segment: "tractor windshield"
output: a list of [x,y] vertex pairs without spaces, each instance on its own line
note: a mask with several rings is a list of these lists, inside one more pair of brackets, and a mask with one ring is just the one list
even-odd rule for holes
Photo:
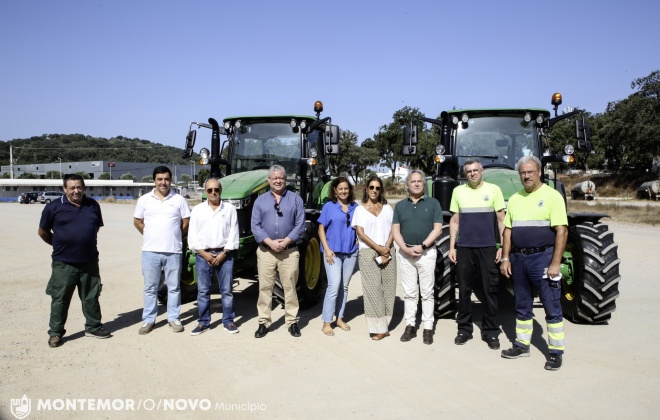
[[297,172],[297,166],[300,158],[301,136],[299,128],[293,128],[287,123],[257,123],[242,125],[236,132],[234,140],[234,151],[231,164],[233,173],[245,172],[257,169],[267,169],[274,164],[282,165],[286,170],[287,174]]
[[479,158],[484,167],[501,167],[513,169],[517,169],[517,162],[523,156],[531,154],[536,156],[540,156],[537,144],[537,134],[534,122],[525,123],[521,117],[515,116],[490,116],[488,117],[473,117],[465,124],[459,122],[456,138],[456,154],[458,158],[459,168],[462,172],[463,164],[469,157]]

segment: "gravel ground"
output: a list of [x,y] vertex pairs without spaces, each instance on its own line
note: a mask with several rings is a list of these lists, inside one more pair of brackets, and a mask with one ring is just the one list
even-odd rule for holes
[[[47,346],[49,298],[44,291],[50,272],[50,249],[36,234],[43,205],[0,204],[3,226],[0,306],[3,314],[0,328],[0,419],[13,418],[11,400],[26,396],[31,404],[29,418],[173,418],[207,418],[211,417],[284,419],[295,418],[516,418],[581,419],[656,418],[659,409],[660,365],[652,349],[660,343],[660,288],[656,287],[660,263],[660,228],[609,222],[619,246],[622,279],[617,309],[608,325],[589,326],[566,323],[566,354],[563,368],[556,373],[543,370],[546,355],[544,314],[540,306],[536,308],[535,338],[530,358],[506,360],[478,339],[479,322],[475,328],[476,338],[462,347],[452,344],[457,328],[452,320],[437,321],[434,345],[422,345],[421,334],[408,344],[398,341],[404,329],[402,292],[399,286],[392,336],[380,342],[370,341],[364,318],[360,277],[357,273],[351,282],[346,317],[353,330],[328,337],[321,334],[321,304],[301,313],[302,338],[294,339],[285,331],[282,308],[274,309],[275,324],[266,338],[255,340],[257,287],[255,282],[241,278],[235,290],[235,308],[240,334],[230,335],[221,328],[219,296],[213,295],[212,331],[194,338],[188,334],[196,324],[197,310],[194,302],[181,306],[185,332],[177,335],[168,328],[162,306],[154,332],[140,337],[143,286],[140,265],[141,237],[132,225],[133,204],[102,204],[105,223],[98,236],[104,287],[101,302],[105,327],[115,335],[110,340],[85,339],[79,299],[73,297],[64,344],[55,350]],[[514,336],[513,298],[504,292],[500,296],[503,349]]]

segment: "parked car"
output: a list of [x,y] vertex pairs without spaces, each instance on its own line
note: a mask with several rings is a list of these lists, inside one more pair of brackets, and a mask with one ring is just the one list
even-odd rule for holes
[[39,195],[38,199],[40,203],[44,204],[48,204],[49,203],[53,200],[58,199],[65,194],[63,192],[53,191],[43,191],[45,192],[40,192]]
[[38,192],[27,192],[19,195],[18,199],[19,203],[26,204],[31,204],[35,203],[38,199]]

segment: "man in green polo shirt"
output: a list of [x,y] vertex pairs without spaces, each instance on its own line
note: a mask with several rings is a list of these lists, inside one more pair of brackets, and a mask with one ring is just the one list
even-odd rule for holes
[[407,342],[416,336],[417,289],[419,283],[422,305],[423,342],[430,345],[433,341],[433,327],[434,293],[436,254],[435,240],[442,234],[442,211],[438,201],[424,194],[425,176],[420,170],[412,170],[408,176],[406,187],[409,193],[409,197],[397,203],[394,210],[392,230],[394,240],[400,247],[397,256],[404,295],[404,302],[406,326],[400,341]]
[[568,234],[565,202],[561,194],[541,181],[542,164],[538,158],[530,155],[519,159],[518,169],[524,188],[510,198],[505,219],[505,226],[503,248],[500,270],[507,278],[513,275],[516,312],[516,338],[511,349],[502,351],[502,357],[509,359],[529,356],[531,339],[533,330],[533,310],[534,290],[538,291],[546,316],[549,356],[545,366],[545,370],[557,370],[561,367],[564,350],[564,329],[561,302],[561,282],[560,265]]
[[486,342],[490,349],[496,350],[500,348],[498,336],[500,332],[497,316],[497,294],[499,275],[497,265],[501,256],[501,249],[497,250],[496,243],[500,243],[504,226],[504,199],[499,186],[483,181],[483,167],[478,159],[470,158],[464,162],[464,173],[468,180],[468,184],[458,186],[453,191],[450,210],[453,214],[450,220],[450,245],[449,258],[456,265],[459,293],[459,300],[457,320],[458,333],[454,341],[455,345],[462,345],[472,338],[473,327],[472,322],[472,303],[471,298],[474,285],[483,289],[483,311],[481,332],[482,340]]

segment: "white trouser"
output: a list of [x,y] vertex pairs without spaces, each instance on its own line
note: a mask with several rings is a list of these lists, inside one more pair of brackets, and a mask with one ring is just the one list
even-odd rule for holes
[[416,326],[416,317],[418,297],[418,280],[422,304],[422,324],[424,329],[432,329],[434,320],[434,297],[435,269],[437,252],[435,246],[425,250],[421,257],[413,258],[406,255],[402,252],[397,252],[397,258],[400,271],[399,271],[404,294],[404,303],[406,324],[412,326]]

